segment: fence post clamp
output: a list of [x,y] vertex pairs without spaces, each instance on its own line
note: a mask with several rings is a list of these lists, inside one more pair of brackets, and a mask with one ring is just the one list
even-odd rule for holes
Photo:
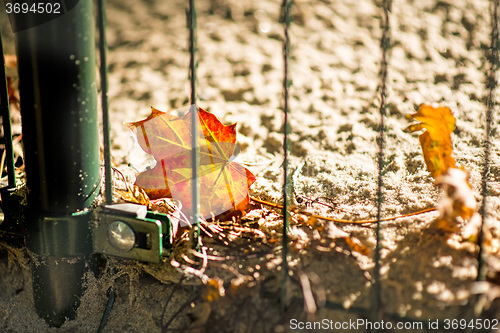
[[164,247],[169,248],[171,243],[170,236],[170,220],[168,216],[163,214],[148,212],[146,206],[128,203],[130,204],[119,204],[107,205],[95,211],[92,228],[93,248],[93,252],[130,259],[157,263],[161,262]]

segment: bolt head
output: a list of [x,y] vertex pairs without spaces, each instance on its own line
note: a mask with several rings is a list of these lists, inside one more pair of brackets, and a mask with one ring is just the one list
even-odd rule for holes
[[124,251],[130,251],[134,247],[135,243],[135,234],[132,228],[126,223],[122,221],[114,221],[109,225],[108,232],[108,239],[112,246],[119,250]]

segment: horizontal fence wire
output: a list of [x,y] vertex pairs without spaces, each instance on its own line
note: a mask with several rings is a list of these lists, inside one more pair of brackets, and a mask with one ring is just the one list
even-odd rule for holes
[[498,48],[499,41],[498,20],[499,0],[493,0],[491,18],[491,37],[489,53],[489,60],[490,66],[488,76],[486,82],[486,87],[488,90],[488,95],[486,104],[485,131],[482,176],[481,188],[482,204],[480,209],[481,221],[481,226],[479,231],[478,240],[479,249],[478,256],[478,265],[477,280],[481,281],[485,279],[483,239],[484,239],[483,229],[485,224],[485,220],[487,216],[487,209],[486,209],[488,194],[488,179],[490,172],[491,146],[491,139],[492,125],[494,120],[495,100],[495,91],[497,87],[497,70],[499,61]]

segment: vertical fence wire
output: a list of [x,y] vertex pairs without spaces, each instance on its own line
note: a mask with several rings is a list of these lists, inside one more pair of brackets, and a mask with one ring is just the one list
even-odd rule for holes
[[197,62],[196,58],[197,46],[197,17],[195,5],[195,0],[189,0],[188,16],[189,34],[189,51],[190,55],[189,70],[190,85],[191,91],[190,99],[191,105],[196,105],[196,72]]
[[374,257],[375,265],[373,279],[374,283],[373,288],[372,300],[373,320],[379,322],[382,315],[381,292],[380,270],[381,234],[381,225],[383,197],[383,177],[385,142],[385,124],[386,104],[387,82],[388,60],[388,53],[390,46],[390,25],[389,14],[391,7],[391,0],[383,0],[383,28],[380,46],[382,55],[380,70],[380,103],[379,110],[380,118],[378,143],[379,147],[378,156],[377,208],[376,243]]
[[[105,200],[106,204],[112,204],[113,198],[113,186],[111,166],[110,137],[109,107],[108,96],[108,74],[107,61],[106,16],[106,0],[97,0],[97,20],[99,36],[100,69],[101,87],[102,118],[103,126],[103,145],[105,184]],[[116,293],[113,286],[108,289],[108,300],[97,331],[99,333],[103,332],[116,299]],[[114,275],[115,271],[114,267],[110,265],[109,270],[110,274]]]
[[[10,188],[16,188],[16,183],[13,148],[12,141],[12,130],[11,126],[10,113],[8,89],[5,67],[5,61],[3,47],[3,41],[1,37],[1,29],[0,32],[0,50],[1,54],[0,75],[0,114],[2,116],[2,120],[4,132],[4,137],[5,153],[7,164],[8,186]],[[0,170],[0,174],[4,171]]]
[[106,29],[106,11],[105,13],[106,0],[98,0],[97,5],[97,18],[99,34],[100,71],[101,85],[102,120],[103,124],[103,148],[105,177],[105,200],[107,204],[111,204],[113,200],[113,186],[111,168],[110,137],[110,127],[108,101],[108,80],[107,57],[107,44],[105,27]]
[[287,259],[288,255],[288,241],[289,215],[288,209],[290,197],[288,193],[288,155],[290,143],[288,135],[290,130],[289,125],[289,83],[288,68],[290,47],[289,28],[291,21],[291,7],[294,0],[283,0],[282,9],[282,15],[284,27],[283,58],[284,65],[283,72],[283,92],[284,104],[283,108],[284,114],[284,129],[283,148],[284,152],[283,171],[284,175],[283,192],[283,227],[282,250],[282,272],[283,276],[281,288],[281,313],[284,314],[286,306],[286,285],[288,278],[288,263]]
[[479,232],[478,239],[479,250],[478,255],[478,271],[477,280],[485,280],[483,241],[483,229],[485,224],[485,220],[487,216],[487,209],[486,209],[488,193],[488,179],[490,171],[491,145],[491,127],[494,120],[495,96],[495,90],[497,86],[497,77],[496,73],[499,61],[498,48],[499,41],[498,20],[499,0],[493,0],[491,18],[492,22],[491,35],[491,43],[489,51],[489,57],[490,67],[486,83],[488,92],[486,115],[484,151],[483,159],[482,182],[481,194],[483,199],[480,211],[482,220]]
[[[196,106],[196,72],[197,62],[196,58],[197,48],[197,38],[196,34],[197,26],[195,0],[189,0],[188,18],[189,34],[189,51],[190,55],[189,70],[189,74],[191,91],[191,95],[190,99],[191,103],[191,128],[192,138],[191,142],[192,184],[192,191],[191,195],[192,203],[192,223],[194,227],[199,222],[199,184],[198,173],[199,157],[197,147],[197,141],[199,129],[198,126],[198,114]],[[200,230],[197,226],[197,241],[199,238]]]

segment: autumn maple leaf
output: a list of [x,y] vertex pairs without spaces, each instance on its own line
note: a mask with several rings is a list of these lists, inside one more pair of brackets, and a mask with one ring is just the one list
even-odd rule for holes
[[152,108],[152,112],[146,119],[136,122],[126,123],[136,134],[140,147],[147,153],[153,155],[156,162],[156,166],[137,175],[135,184],[144,190],[151,199],[170,197],[180,201],[183,207],[183,212],[188,216],[192,215],[192,157],[192,112],[198,112],[197,122],[196,145],[194,149],[198,150],[199,162],[196,168],[200,194],[200,217],[208,218],[219,215],[228,211],[243,211],[249,202],[248,189],[255,180],[255,176],[247,169],[241,165],[232,161],[236,143],[236,124],[228,125],[223,125],[216,116],[200,108],[191,106],[190,111],[183,116],[178,116]]

